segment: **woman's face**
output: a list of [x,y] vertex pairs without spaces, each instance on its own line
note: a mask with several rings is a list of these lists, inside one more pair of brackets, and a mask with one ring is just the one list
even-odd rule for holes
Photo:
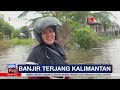
[[52,45],[55,41],[55,33],[51,27],[47,27],[42,31],[41,35],[44,42],[45,43],[49,45]]

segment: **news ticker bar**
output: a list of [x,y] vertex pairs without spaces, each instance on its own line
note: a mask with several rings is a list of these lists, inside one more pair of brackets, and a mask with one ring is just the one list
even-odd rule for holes
[[33,76],[109,76],[107,75],[112,76],[120,76],[120,73],[71,73],[73,74],[69,73],[0,73],[0,77],[5,76],[6,76],[10,77],[8,76],[17,77],[27,76],[27,77],[31,76],[35,77]]
[[34,76],[32,77],[37,76],[90,76],[88,75],[97,76],[95,75],[99,76],[103,75],[101,76],[112,75],[107,73],[106,74],[104,73],[105,74],[99,73],[100,74],[96,73],[98,74],[88,73],[82,73],[84,74],[80,73],[71,73],[73,74],[69,73],[41,73],[43,74],[35,73],[22,73],[22,76]]

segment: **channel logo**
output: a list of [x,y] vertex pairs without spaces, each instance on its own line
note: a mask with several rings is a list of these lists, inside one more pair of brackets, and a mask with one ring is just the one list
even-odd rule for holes
[[7,64],[8,72],[9,73],[17,73],[16,64]]

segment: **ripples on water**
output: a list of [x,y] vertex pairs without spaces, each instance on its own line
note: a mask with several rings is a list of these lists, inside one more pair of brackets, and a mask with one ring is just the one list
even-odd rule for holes
[[[9,64],[25,64],[26,62],[26,60],[29,54],[32,49],[33,48],[30,48],[34,46],[23,46],[19,45],[21,46],[17,46],[10,48],[9,48],[1,52],[0,53],[0,72],[7,72],[7,68],[6,65]],[[12,78],[10,79],[14,78],[18,78],[16,77],[0,77],[1,78],[3,79]],[[24,78],[23,76],[22,78]]]
[[[78,63],[82,64],[80,63],[84,64],[82,63],[87,64],[112,64],[113,66],[113,73],[120,73],[120,39],[117,39],[113,40],[105,44],[105,47],[99,48],[94,48],[90,50],[81,50],[69,51],[66,53],[69,60],[70,65],[71,63],[78,64]],[[119,78],[120,80],[120,76],[113,77],[107,76],[101,77],[102,76],[98,77],[83,77],[86,78],[101,78],[105,79],[109,78],[107,79],[111,78],[113,79],[117,79]]]

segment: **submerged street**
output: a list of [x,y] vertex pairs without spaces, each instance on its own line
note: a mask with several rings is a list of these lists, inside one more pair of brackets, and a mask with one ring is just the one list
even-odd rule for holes
[[[90,50],[78,50],[66,51],[67,56],[70,64],[112,64],[113,68],[113,73],[118,73],[119,75],[120,71],[120,45],[119,47],[120,43],[120,39],[115,39],[113,40],[112,40],[105,44],[105,46],[101,48],[94,48]],[[33,47],[33,45],[31,46],[17,46],[3,50],[0,53],[0,72],[7,72],[7,70],[6,65],[9,64],[25,64],[26,62],[26,60],[29,54]],[[103,77],[99,76],[98,77],[94,76],[83,76],[79,77],[80,76],[76,77],[71,77],[77,79],[85,78],[85,79],[89,78],[93,79],[97,78],[108,79],[112,78],[113,79],[119,79],[120,77],[120,76],[101,76]],[[14,78],[23,79],[27,77],[9,77],[10,78]],[[8,77],[6,77],[1,77],[3,79]]]

